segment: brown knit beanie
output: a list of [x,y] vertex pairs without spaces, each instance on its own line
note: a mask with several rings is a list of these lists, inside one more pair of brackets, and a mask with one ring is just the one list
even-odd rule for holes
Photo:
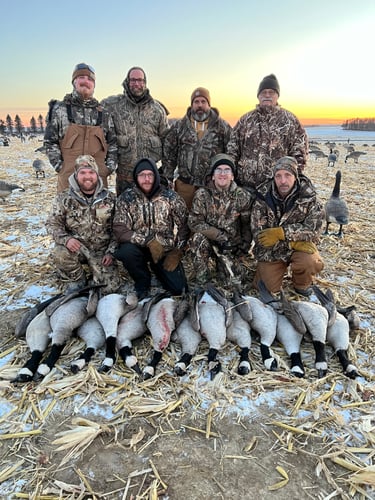
[[191,96],[191,104],[193,103],[194,99],[198,97],[202,97],[205,98],[209,105],[210,107],[210,96],[209,91],[205,88],[201,87],[197,87],[193,92]]
[[274,176],[276,172],[280,170],[286,170],[293,174],[296,178],[297,180],[298,178],[298,165],[297,161],[294,157],[288,156],[284,156],[277,161],[273,169],[273,174]]
[[280,87],[277,79],[275,75],[274,74],[270,74],[270,75],[264,77],[262,81],[260,82],[257,93],[257,97],[263,90],[267,89],[271,89],[277,92],[278,95],[280,95]]
[[73,71],[72,78],[72,83],[73,83],[76,77],[85,75],[92,79],[95,83],[95,71],[93,67],[84,63],[80,63],[75,66],[75,67]]

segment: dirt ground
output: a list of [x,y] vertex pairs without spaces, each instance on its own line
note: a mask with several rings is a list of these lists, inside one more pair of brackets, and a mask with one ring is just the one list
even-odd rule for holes
[[[326,264],[319,283],[334,290],[343,305],[356,304],[361,323],[359,330],[352,333],[349,353],[359,370],[360,376],[354,381],[345,377],[331,349],[328,376],[317,380],[311,344],[303,343],[303,355],[307,377],[299,380],[289,374],[289,363],[282,346],[276,344],[273,349],[280,363],[277,372],[265,372],[255,336],[250,357],[253,370],[244,378],[237,374],[238,349],[228,342],[219,357],[224,368],[212,381],[208,374],[206,358],[208,347],[203,341],[186,375],[179,378],[172,371],[179,354],[179,347],[173,343],[168,347],[153,379],[144,381],[119,362],[110,374],[99,374],[96,370],[105,354],[99,350],[88,368],[76,375],[70,374],[69,365],[83,346],[76,338],[67,346],[55,370],[41,382],[16,385],[10,382],[29,355],[25,339],[14,339],[14,328],[25,307],[35,304],[35,296],[25,293],[36,287],[42,298],[57,291],[56,279],[48,259],[49,240],[44,231],[43,222],[54,192],[54,175],[49,169],[46,179],[34,179],[31,167],[36,145],[13,142],[11,148],[0,148],[0,178],[27,184],[25,194],[14,193],[10,201],[0,205],[2,228],[0,243],[3,290],[0,300],[0,498],[62,499],[161,499],[165,500],[196,499],[289,499],[373,498],[375,481],[373,460],[375,439],[374,332],[373,304],[375,289],[374,262],[374,228],[368,224],[369,214],[374,215],[374,180],[375,147],[369,147],[366,159],[349,166],[341,162],[345,184],[343,192],[350,205],[351,221],[341,242],[331,235],[322,241],[321,252]],[[326,160],[310,160],[307,172],[312,178],[322,199],[327,199],[333,187],[335,169],[327,170]],[[134,343],[137,358],[144,364],[151,354],[150,338],[146,337]],[[60,432],[74,431],[77,436],[76,447],[67,445],[70,434],[65,434],[65,449],[58,451]]]

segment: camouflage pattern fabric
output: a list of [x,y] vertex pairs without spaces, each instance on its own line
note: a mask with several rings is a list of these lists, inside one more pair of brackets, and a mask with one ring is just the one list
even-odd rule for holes
[[[317,244],[321,233],[324,217],[324,209],[322,204],[318,199],[314,187],[309,179],[305,175],[300,175],[299,180],[294,189],[285,200],[278,199],[275,186],[273,181],[269,181],[263,184],[259,189],[251,211],[251,228],[255,244],[254,255],[258,261],[270,262],[277,261],[289,262],[293,251],[289,246],[290,241],[308,241]],[[279,241],[272,247],[263,247],[258,241],[258,234],[264,229],[280,226],[284,229],[285,241]]]
[[189,107],[185,116],[173,124],[164,141],[163,156],[162,164],[163,168],[163,174],[171,181],[173,181],[175,170],[177,167],[177,177],[181,177],[184,182],[198,186],[205,186],[206,177],[210,172],[210,164],[211,158],[217,154],[226,152],[227,146],[231,132],[231,127],[227,122],[220,118],[218,110],[212,107],[207,130],[200,141],[191,123],[191,108]]
[[[60,147],[60,141],[64,138],[66,131],[71,123],[68,118],[67,105],[71,105],[73,122],[78,125],[95,126],[98,120],[98,115],[100,107],[99,102],[94,98],[84,101],[74,89],[71,94],[67,94],[62,101],[51,101],[50,105],[51,107],[50,112],[46,119],[46,127],[44,139],[44,144],[49,161],[54,169],[58,172],[61,167],[63,160]],[[117,143],[115,131],[111,116],[103,110],[102,113],[102,122],[101,126],[104,133],[108,148],[106,160],[106,166],[110,172],[114,172],[117,167]]]
[[[62,279],[74,281],[80,280],[84,275],[82,264],[87,263],[93,275],[94,283],[106,283],[114,291],[120,284],[116,265],[105,267],[101,265],[101,260],[105,254],[113,254],[118,246],[112,234],[112,223],[116,199],[115,194],[103,188],[102,180],[99,178],[98,186],[92,198],[86,198],[80,190],[73,174],[69,179],[70,188],[57,195],[54,200],[46,224],[47,233],[55,240],[55,248],[53,252],[53,257],[59,273]],[[86,260],[81,253],[73,253],[68,251],[65,246],[68,238],[76,238],[89,250],[90,258]]]
[[232,182],[228,190],[217,190],[212,183],[208,187],[198,189],[194,197],[192,207],[188,219],[189,227],[194,234],[189,242],[189,246],[198,282],[200,279],[200,275],[205,276],[209,265],[209,259],[212,258],[217,261],[212,245],[217,245],[222,252],[221,244],[228,245],[224,252],[229,261],[233,271],[237,274],[242,273],[243,267],[240,263],[239,258],[241,254],[245,254],[250,248],[252,237],[250,225],[250,212],[253,199],[249,192]]
[[132,181],[132,174],[135,163],[142,158],[152,158],[156,163],[162,159],[162,151],[163,141],[169,127],[167,116],[165,109],[160,103],[152,98],[149,94],[138,103],[126,93],[115,96],[110,96],[102,101],[102,105],[112,116],[117,138],[118,152],[118,162],[117,177],[119,180],[117,191],[119,195]]
[[232,156],[237,166],[237,181],[239,185],[251,188],[256,188],[272,177],[272,169],[277,160],[284,156],[291,156],[296,158],[300,173],[305,168],[308,151],[308,141],[306,133],[295,115],[279,106],[267,107],[257,105],[256,109],[242,116],[234,128],[227,149],[227,153]]
[[189,231],[187,223],[187,218],[188,214],[185,202],[176,192],[163,186],[149,199],[138,187],[134,185],[123,192],[117,200],[113,225],[113,231],[118,241],[125,242],[129,242],[140,246],[145,247],[150,240],[154,238],[161,243],[166,251],[176,247],[181,248],[185,247]]

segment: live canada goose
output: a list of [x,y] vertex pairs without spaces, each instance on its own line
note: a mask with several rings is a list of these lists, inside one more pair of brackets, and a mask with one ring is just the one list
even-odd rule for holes
[[353,159],[355,163],[358,163],[358,160],[361,155],[365,155],[367,154],[366,152],[356,151],[351,151],[345,158],[345,162],[346,164],[348,159]]
[[349,220],[349,212],[348,207],[345,201],[340,196],[341,171],[339,169],[336,173],[336,179],[332,194],[325,206],[326,228],[324,234],[328,234],[328,228],[330,223],[335,223],[340,225],[338,233],[336,235],[341,238],[343,234],[342,226],[348,224]]
[[26,190],[22,187],[15,184],[11,184],[4,181],[0,180],[0,197],[4,202],[6,197],[10,195],[13,191],[17,190],[21,191],[25,191]]

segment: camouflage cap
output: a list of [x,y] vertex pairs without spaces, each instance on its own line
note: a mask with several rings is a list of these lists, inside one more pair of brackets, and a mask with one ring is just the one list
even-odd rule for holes
[[193,92],[191,96],[191,104],[193,103],[194,99],[198,97],[204,97],[210,106],[210,96],[209,91],[205,88],[201,87],[197,87]]
[[93,80],[95,83],[95,71],[93,67],[85,63],[80,63],[75,66],[75,67],[73,71],[72,78],[72,84],[77,76],[87,76]]
[[98,174],[99,173],[98,168],[98,166],[93,156],[89,155],[81,155],[76,158],[75,163],[75,168],[76,174],[81,168],[90,169],[94,171]]
[[294,157],[288,156],[284,156],[278,160],[274,166],[273,170],[273,174],[274,176],[276,172],[280,170],[286,170],[293,174],[298,180],[298,165],[297,161]]

